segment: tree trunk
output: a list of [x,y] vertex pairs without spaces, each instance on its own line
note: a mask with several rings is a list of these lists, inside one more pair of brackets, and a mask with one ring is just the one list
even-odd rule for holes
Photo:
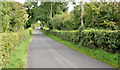
[[84,7],[83,0],[82,1],[81,9],[82,7],[81,16],[81,25],[82,27],[84,23],[83,22],[83,13]]

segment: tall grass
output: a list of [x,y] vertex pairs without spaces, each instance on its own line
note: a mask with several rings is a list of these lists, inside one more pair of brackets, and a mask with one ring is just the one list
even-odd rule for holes
[[27,40],[25,40],[19,43],[17,47],[15,49],[14,54],[13,52],[9,58],[9,63],[3,68],[26,68],[27,60],[27,49],[32,40],[33,36],[32,36]]

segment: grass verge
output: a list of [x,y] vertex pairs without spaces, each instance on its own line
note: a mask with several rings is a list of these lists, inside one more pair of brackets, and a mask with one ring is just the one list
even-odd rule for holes
[[78,44],[77,45],[72,43],[71,42],[62,40],[62,39],[51,34],[47,34],[44,30],[39,30],[41,31],[47,36],[51,38],[51,39],[55,39],[54,40],[63,44],[77,51],[89,56],[99,60],[112,66],[116,68],[118,68],[118,54],[115,54],[109,53],[99,49],[100,50],[87,49],[89,48],[83,47]]
[[14,50],[15,53],[12,53],[9,59],[9,63],[3,68],[26,68],[27,60],[27,49],[32,40],[33,36],[32,35],[29,39],[21,42],[19,44],[15,49],[15,52]]

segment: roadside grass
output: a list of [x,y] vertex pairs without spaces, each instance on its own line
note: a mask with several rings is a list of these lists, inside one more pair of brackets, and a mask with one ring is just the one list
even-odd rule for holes
[[84,47],[83,47],[78,44],[77,45],[72,43],[72,42],[62,40],[62,39],[58,37],[51,34],[46,33],[45,31],[41,29],[40,32],[41,30],[44,34],[52,39],[54,39],[54,40],[63,44],[77,51],[89,56],[99,60],[112,66],[116,68],[118,68],[118,54],[114,54],[107,52],[104,51],[100,49],[97,50],[91,49]]
[[9,59],[9,63],[3,68],[26,68],[27,60],[27,49],[32,40],[33,36],[32,36],[27,40],[25,40],[19,43],[19,44],[15,49],[15,50],[11,55]]

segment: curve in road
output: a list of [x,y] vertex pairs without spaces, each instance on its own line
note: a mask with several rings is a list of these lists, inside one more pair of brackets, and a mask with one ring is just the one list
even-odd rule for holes
[[109,65],[99,61],[95,59],[83,54],[76,51],[62,44],[51,39],[42,33],[39,29],[35,29],[34,34],[34,36],[32,41],[30,45],[28,50],[27,65],[28,68],[113,68],[113,67]]

